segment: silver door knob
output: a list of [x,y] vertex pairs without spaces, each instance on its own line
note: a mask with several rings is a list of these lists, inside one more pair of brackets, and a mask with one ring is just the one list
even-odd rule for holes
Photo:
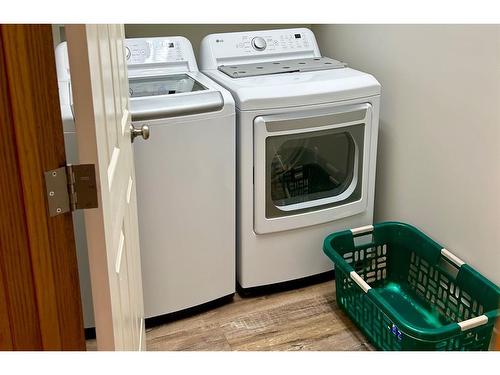
[[132,142],[134,142],[134,139],[139,136],[142,136],[143,139],[146,140],[149,138],[150,134],[150,130],[148,125],[143,125],[139,128],[134,127],[131,123],[130,127],[131,141]]

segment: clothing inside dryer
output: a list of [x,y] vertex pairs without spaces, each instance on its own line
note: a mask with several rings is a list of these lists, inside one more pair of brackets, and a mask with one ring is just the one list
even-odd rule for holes
[[273,203],[277,206],[284,206],[338,195],[347,189],[352,180],[354,167],[355,145],[351,135],[347,132],[330,132],[315,134],[307,133],[298,138],[287,139],[284,143],[282,137],[288,136],[269,137],[267,147],[273,149],[274,155],[271,164],[271,196]]

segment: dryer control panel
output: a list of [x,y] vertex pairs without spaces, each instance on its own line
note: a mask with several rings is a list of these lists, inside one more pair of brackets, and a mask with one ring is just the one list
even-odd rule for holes
[[233,47],[238,51],[244,51],[245,53],[252,54],[256,51],[260,52],[269,51],[275,52],[278,51],[291,51],[306,50],[310,48],[309,39],[307,33],[302,32],[292,33],[284,33],[276,34],[271,32],[267,34],[261,33],[257,36],[251,33],[224,37],[220,37],[218,42],[222,50]]
[[275,59],[285,59],[319,57],[320,53],[313,33],[309,29],[303,28],[298,29],[284,29],[260,31],[229,33],[213,34],[207,36],[203,39],[201,47],[201,58],[203,69],[217,69],[218,66],[230,63],[237,63],[268,61]]

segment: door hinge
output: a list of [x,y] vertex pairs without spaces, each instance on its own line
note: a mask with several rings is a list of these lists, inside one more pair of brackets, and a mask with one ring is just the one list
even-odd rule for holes
[[93,164],[70,165],[44,172],[45,178],[46,190],[48,203],[49,215],[54,216],[79,209],[98,208],[97,186],[96,184],[95,167]]

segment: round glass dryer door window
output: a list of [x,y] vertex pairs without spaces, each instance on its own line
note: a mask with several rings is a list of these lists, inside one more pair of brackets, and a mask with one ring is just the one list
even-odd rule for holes
[[266,217],[276,217],[294,214],[298,211],[310,211],[326,205],[336,205],[359,199],[360,189],[356,188],[361,181],[359,160],[362,160],[362,148],[358,144],[363,145],[363,124],[343,128],[268,137],[266,141]]

